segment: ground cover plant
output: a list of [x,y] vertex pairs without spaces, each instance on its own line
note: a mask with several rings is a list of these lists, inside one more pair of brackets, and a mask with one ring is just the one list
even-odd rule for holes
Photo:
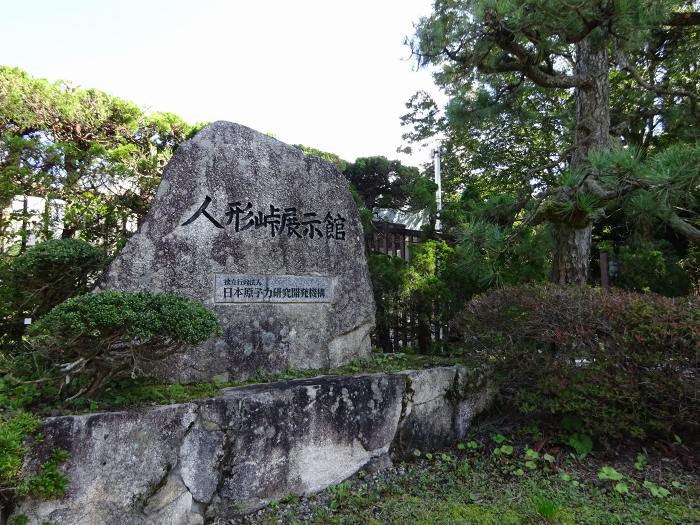
[[409,459],[384,472],[361,472],[352,479],[312,497],[288,497],[253,515],[228,521],[220,520],[217,524],[390,524],[516,525],[520,524],[653,525],[692,525],[700,520],[700,481],[696,473],[688,472],[678,460],[656,454],[641,465],[634,455],[625,454],[613,459],[594,454],[582,459],[570,453],[570,449],[543,446],[536,442],[490,430],[485,426],[479,434],[449,450],[438,452],[413,451]]

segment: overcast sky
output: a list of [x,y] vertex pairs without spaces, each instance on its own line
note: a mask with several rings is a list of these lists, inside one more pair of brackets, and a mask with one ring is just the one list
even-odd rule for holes
[[94,87],[133,101],[151,111],[171,111],[189,121],[231,120],[274,135],[285,142],[303,144],[339,154],[347,160],[378,154],[416,164],[429,161],[428,149],[408,159],[396,153],[403,131],[398,118],[405,112],[405,102],[418,89],[434,90],[428,71],[417,71],[403,40],[412,33],[413,23],[430,12],[430,0],[299,0],[295,1],[179,0],[35,0],[31,2],[0,0],[1,64],[20,67],[34,77],[69,80],[83,87]]

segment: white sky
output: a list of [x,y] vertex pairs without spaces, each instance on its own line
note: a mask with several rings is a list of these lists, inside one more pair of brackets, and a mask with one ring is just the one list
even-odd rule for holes
[[408,158],[396,153],[403,131],[398,117],[406,112],[405,103],[417,89],[434,90],[428,71],[417,71],[403,40],[412,33],[413,23],[430,12],[431,0],[303,0],[293,1],[183,0],[35,0],[31,2],[0,0],[1,64],[20,67],[34,77],[69,80],[83,87],[93,87],[130,100],[150,110],[174,112],[189,122],[231,120],[274,135],[287,143],[300,143],[333,152],[350,161],[359,156],[382,155],[416,165],[430,160],[428,148]]

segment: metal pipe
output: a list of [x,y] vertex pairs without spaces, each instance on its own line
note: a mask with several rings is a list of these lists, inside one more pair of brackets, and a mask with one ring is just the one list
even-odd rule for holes
[[437,212],[441,211],[442,206],[441,191],[441,152],[440,147],[438,147],[434,149],[433,148],[432,153],[434,161],[434,181],[437,186],[436,194],[436,198]]

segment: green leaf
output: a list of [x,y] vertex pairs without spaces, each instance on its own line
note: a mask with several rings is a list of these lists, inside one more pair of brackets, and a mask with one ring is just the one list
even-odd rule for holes
[[647,462],[647,458],[645,454],[641,453],[637,454],[636,459],[634,465],[635,468],[640,471],[643,470]]
[[614,490],[620,494],[628,494],[629,492],[628,485],[623,482],[619,482],[614,486]]
[[496,444],[500,444],[506,441],[507,439],[503,434],[499,433],[493,433],[491,436],[492,442],[493,440]]
[[598,478],[602,480],[607,480],[618,481],[624,478],[624,476],[612,467],[608,466],[603,466],[598,473]]
[[643,486],[649,490],[652,496],[659,498],[663,498],[667,497],[670,493],[668,490],[662,487],[658,486],[649,480],[644,480]]
[[540,456],[539,453],[533,450],[528,448],[525,453],[527,457],[534,459],[539,459]]
[[591,438],[589,435],[581,433],[575,433],[570,435],[568,439],[568,443],[576,452],[579,457],[584,457],[592,451],[593,447],[593,443]]

